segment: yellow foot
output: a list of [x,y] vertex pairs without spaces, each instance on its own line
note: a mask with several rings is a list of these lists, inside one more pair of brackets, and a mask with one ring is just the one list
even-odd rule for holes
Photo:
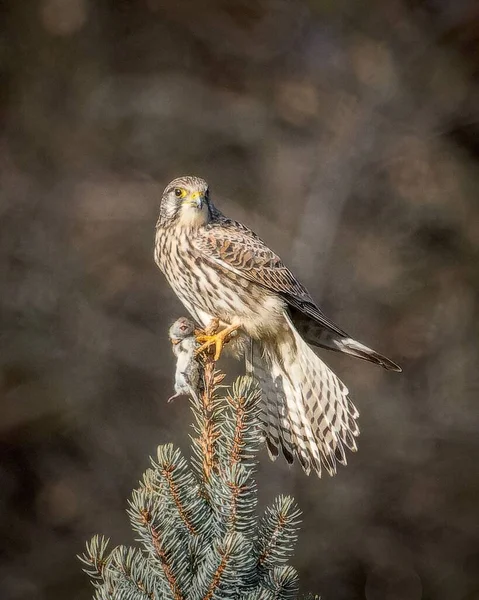
[[205,336],[205,335],[210,336],[215,333],[217,332],[219,325],[219,319],[217,318],[213,318],[207,326],[203,329],[195,330],[194,333],[198,341],[198,337]]
[[[211,325],[210,324],[205,332],[197,332],[196,339],[201,345],[196,351],[196,355],[200,354],[214,345],[215,349],[214,360],[217,361],[220,357],[224,344],[228,342],[231,334],[239,328],[238,324],[227,327],[221,331],[216,333],[209,333]],[[217,329],[218,325],[217,323],[215,329]]]

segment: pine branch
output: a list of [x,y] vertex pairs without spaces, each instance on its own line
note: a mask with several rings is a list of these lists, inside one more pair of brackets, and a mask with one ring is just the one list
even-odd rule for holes
[[212,475],[217,469],[217,445],[220,434],[220,425],[221,419],[220,412],[220,408],[217,397],[217,387],[223,378],[222,374],[216,371],[216,366],[210,354],[206,354],[203,358],[204,368],[204,381],[203,390],[200,395],[198,403],[192,398],[192,405],[195,421],[194,429],[198,437],[192,438],[193,444],[193,451],[196,456],[196,466],[202,478],[205,483],[209,481]]
[[93,583],[96,588],[96,598],[116,599],[121,594],[128,592],[128,598],[139,600],[153,600],[164,596],[162,584],[148,562],[137,549],[120,546],[116,547],[107,555],[108,540],[95,536],[87,546],[86,553],[78,558],[88,567],[84,570],[94,579]]
[[79,560],[86,565],[85,572],[94,580],[99,580],[103,579],[108,560],[107,548],[110,540],[103,536],[95,535],[86,545],[86,550],[82,555],[78,555]]
[[230,598],[241,600],[290,600],[298,596],[298,574],[288,563],[297,540],[300,513],[291,498],[280,496],[265,512],[259,522],[256,515],[257,489],[255,478],[260,437],[260,392],[251,377],[239,377],[222,397],[224,374],[218,372],[211,354],[201,357],[204,374],[200,393],[193,393],[191,403],[193,415],[192,457],[190,462],[170,444],[159,446],[156,459],[142,477],[129,502],[128,512],[133,528],[137,533],[141,548],[117,547],[108,552],[108,540],[97,535],[87,544],[86,551],[80,558],[95,588],[95,600],[219,600]]
[[257,544],[258,566],[263,569],[268,570],[279,564],[284,564],[292,554],[298,536],[300,512],[295,505],[293,499],[288,496],[279,496],[270,507],[267,508],[260,524]]
[[228,445],[227,450],[230,467],[241,462],[246,463],[253,468],[255,464],[254,459],[259,449],[261,436],[258,420],[259,416],[260,392],[251,377],[246,376],[236,380],[233,384],[231,393],[226,396],[229,408],[230,418],[225,420],[222,425],[222,434]]
[[187,462],[179,450],[174,450],[173,445],[169,444],[164,446],[159,446],[157,452],[158,460],[157,464],[153,463],[164,482],[163,492],[168,498],[191,535],[199,535],[209,524],[209,519],[205,518],[209,511],[209,507],[200,494],[200,485],[190,470]]
[[191,577],[189,566],[189,557],[184,547],[189,543],[185,527],[179,527],[179,518],[170,510],[167,502],[162,498],[156,499],[140,490],[133,497],[129,512],[134,527],[140,534],[146,552],[157,566],[160,574],[171,591],[171,597],[175,600],[182,600],[187,597],[186,593],[189,588]]
[[159,578],[145,557],[136,549],[119,546],[112,551],[110,556],[109,575],[110,579],[116,582],[118,587],[128,591],[131,597],[143,600],[154,600],[160,593],[163,597],[163,586]]
[[204,568],[199,571],[192,587],[194,592],[193,598],[200,600],[220,600],[224,598],[237,597],[238,591],[243,587],[249,571],[254,565],[252,559],[252,545],[241,534],[233,533],[226,536],[211,548],[205,559]]
[[282,566],[280,567],[275,567],[267,572],[267,575],[263,583],[264,587],[272,594],[271,598],[276,600],[293,600],[297,597],[299,586],[299,578],[295,569],[290,566]]

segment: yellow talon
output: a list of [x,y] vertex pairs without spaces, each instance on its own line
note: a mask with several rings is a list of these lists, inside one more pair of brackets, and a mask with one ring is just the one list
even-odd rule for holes
[[213,318],[208,325],[208,326],[201,330],[195,330],[195,335],[198,342],[198,337],[205,336],[205,335],[210,336],[215,333],[217,332],[219,325],[219,319],[217,318]]
[[[216,333],[209,333],[212,327],[211,323],[204,332],[196,332],[196,339],[198,343],[202,344],[196,351],[197,356],[214,345],[215,347],[214,361],[216,361],[220,358],[224,344],[228,342],[231,334],[239,328],[238,324],[227,327],[221,331]],[[218,323],[214,324],[215,331],[218,327]]]

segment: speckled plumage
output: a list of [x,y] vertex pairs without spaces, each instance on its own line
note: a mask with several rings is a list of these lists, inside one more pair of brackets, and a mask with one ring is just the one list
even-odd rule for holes
[[223,326],[238,325],[240,338],[247,349],[247,363],[263,388],[265,435],[271,456],[276,457],[280,448],[289,462],[295,454],[308,474],[312,468],[320,475],[324,467],[331,474],[335,474],[337,462],[346,464],[344,447],[356,450],[355,438],[359,432],[356,422],[358,413],[348,397],[348,389],[307,344],[320,346],[368,360],[391,370],[401,370],[393,362],[349,337],[322,313],[309,294],[275,253],[254,233],[242,224],[227,218],[210,202],[207,182],[199,178],[190,176],[176,179],[167,186],[162,197],[156,231],[155,259],[173,289],[195,320],[205,326],[214,318],[218,318]]

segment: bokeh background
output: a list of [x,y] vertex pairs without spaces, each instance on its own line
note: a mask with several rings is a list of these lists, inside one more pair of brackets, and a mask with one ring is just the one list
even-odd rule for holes
[[93,533],[105,533],[115,544],[134,541],[125,510],[128,497],[159,443],[170,441],[188,449],[188,401],[165,404],[172,390],[173,359],[165,333],[171,321],[185,313],[153,263],[154,228],[162,189],[171,178],[188,172],[208,178],[214,199],[224,212],[250,225],[292,266],[328,315],[349,332],[402,364],[404,374],[388,373],[360,361],[329,355],[325,358],[346,381],[361,412],[360,450],[335,478],[319,480],[262,453],[259,477],[262,505],[279,493],[293,493],[304,512],[304,523],[294,563],[300,571],[302,590],[320,593],[325,600],[474,600],[479,598],[479,338],[478,315],[479,271],[479,4],[474,0],[141,0],[4,0],[1,5],[0,260],[0,595],[3,600],[89,599],[92,591],[75,555]]

